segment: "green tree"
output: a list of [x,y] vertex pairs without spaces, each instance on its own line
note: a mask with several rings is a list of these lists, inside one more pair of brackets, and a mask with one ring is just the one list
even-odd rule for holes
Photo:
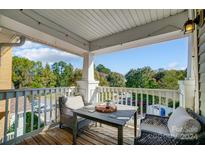
[[82,78],[82,70],[80,69],[75,69],[72,76],[70,81],[72,86],[76,86],[77,85],[77,81],[81,80]]
[[[32,113],[30,112],[26,112],[26,133],[31,132],[31,121]],[[39,129],[38,128],[38,117],[35,113],[34,116],[33,130]],[[43,127],[45,125],[42,123],[40,123],[40,127]]]
[[32,74],[33,74],[33,78],[32,85],[31,84],[32,88],[43,88],[44,87],[42,78],[42,74],[44,67],[43,69],[42,62],[37,61],[39,62],[34,62],[34,66]]
[[111,70],[105,67],[104,65],[100,64],[96,67],[96,69],[99,73],[100,72],[107,74],[111,73]]
[[15,88],[30,87],[31,87],[33,79],[33,75],[35,74],[33,74],[34,64],[36,64],[32,61],[31,61],[28,59],[15,56],[13,57],[12,66],[12,80]]
[[99,81],[99,86],[109,86],[109,84],[105,76],[97,71],[96,69],[95,72],[95,80]]
[[43,86],[46,87],[55,87],[56,83],[56,77],[54,73],[52,71],[49,65],[50,64],[46,64],[46,65],[42,72],[42,76]]
[[56,77],[56,86],[61,87],[67,86],[71,86],[73,84],[72,82],[73,70],[73,66],[70,64],[68,64],[62,61],[58,62],[57,62],[52,65],[52,69]]
[[145,67],[141,68],[136,69],[138,70],[132,69],[125,75],[126,81],[126,85],[127,87],[140,88],[155,88],[157,87],[157,83],[154,77],[155,73],[150,67]]
[[123,75],[119,73],[115,72],[111,72],[107,77],[107,81],[109,82],[109,86],[114,87],[125,87],[125,79]]
[[161,88],[172,89],[177,89],[179,88],[178,83],[179,80],[184,80],[186,76],[186,71],[181,70],[177,71],[179,70],[167,70],[163,73],[165,73],[164,77],[161,79],[160,86]]
[[[32,113],[30,112],[26,112],[26,133],[31,132],[31,119]],[[38,128],[38,117],[35,113],[34,116],[33,130],[39,129]],[[7,133],[10,133],[15,131],[15,122],[13,122],[11,126],[8,128]],[[42,123],[40,123],[40,127],[43,127],[45,125]]]

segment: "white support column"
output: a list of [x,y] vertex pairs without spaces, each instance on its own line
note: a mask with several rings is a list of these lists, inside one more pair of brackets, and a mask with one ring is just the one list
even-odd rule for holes
[[[197,31],[195,26],[195,31],[192,33],[190,35],[188,39],[188,59],[187,74],[187,78],[183,81],[179,81],[180,92],[181,94],[180,102],[183,107],[187,107],[192,109],[193,110],[198,113],[199,112],[199,108],[198,91],[198,75],[197,54],[198,50],[197,45]],[[194,10],[189,10],[189,19],[195,19]]]
[[91,53],[85,53],[84,56],[83,69],[82,76],[82,80],[77,82],[80,88],[80,92],[84,97],[85,101],[88,103],[95,103],[96,99],[97,100],[96,96],[97,97],[96,87],[98,86],[99,81],[95,81],[94,76],[94,55]]

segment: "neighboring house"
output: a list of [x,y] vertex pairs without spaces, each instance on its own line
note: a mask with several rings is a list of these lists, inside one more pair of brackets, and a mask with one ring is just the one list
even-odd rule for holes
[[[3,90],[7,89],[11,89],[12,85],[12,78],[11,80],[12,74],[12,48],[1,48],[0,57],[0,91]],[[3,140],[4,129],[5,119],[5,100],[0,100],[0,143],[2,139]],[[7,40],[1,40],[0,38],[0,41],[9,41]],[[3,35],[4,33],[0,34]],[[5,34],[6,36],[6,31]]]

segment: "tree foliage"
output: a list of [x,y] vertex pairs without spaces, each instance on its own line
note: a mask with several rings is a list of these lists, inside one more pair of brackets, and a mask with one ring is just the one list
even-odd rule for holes
[[[70,64],[63,61],[56,62],[50,66],[48,63],[44,67],[41,62],[35,62],[25,58],[15,57],[13,59],[13,64],[12,68],[13,70],[12,80],[15,88],[23,88],[28,87],[32,88],[51,87],[56,87],[77,86],[76,81],[81,80],[82,76],[82,69],[76,69]],[[108,68],[101,64],[99,64],[95,69],[95,80],[98,80],[100,86],[122,87],[143,88],[155,88],[178,89],[178,80],[183,80],[186,76],[186,71],[182,70],[167,70],[161,69],[157,70],[153,70],[149,67],[145,67],[136,69],[131,69],[125,76],[117,72],[113,72]]]
[[100,82],[99,85],[102,86],[120,87],[126,86],[125,85],[125,79],[123,75],[119,73],[115,72],[113,72],[109,69],[104,66],[105,65],[99,64],[96,68],[95,75],[95,79],[99,81]]
[[71,64],[67,64],[67,63],[63,61],[58,61],[60,62],[55,62],[52,66],[53,71],[57,79],[57,81],[56,86],[59,87],[71,86],[72,84],[71,80],[73,73],[73,66]]
[[186,71],[182,70],[168,70],[160,69],[156,71],[153,70],[149,67],[145,67],[141,68],[136,69],[138,70],[132,69],[125,75],[126,80],[126,85],[127,87],[140,88],[156,88],[173,89],[178,89],[178,81],[180,80],[184,80],[186,76]]
[[125,79],[123,75],[119,73],[115,72],[111,72],[107,77],[108,83],[109,81],[109,86],[114,87],[125,87]]
[[54,63],[51,67],[50,67],[49,63],[44,66],[43,67],[42,62],[37,61],[37,62],[32,61],[28,59],[14,56],[16,57],[13,57],[13,62],[12,66],[13,66],[12,76],[12,80],[15,88],[24,88],[28,87],[33,88],[54,87],[63,87],[76,85],[76,81],[81,79],[82,74],[80,69],[74,69],[73,66],[62,61]]
[[95,80],[99,81],[99,86],[109,86],[109,84],[107,80],[105,75],[104,74],[99,72],[96,70],[95,71]]
[[157,88],[157,83],[155,77],[154,79],[155,72],[149,67],[144,67],[142,68],[138,68],[137,70],[133,69],[132,69],[125,75],[126,81],[127,79],[126,85],[127,87],[144,88]]
[[15,57],[17,56],[13,57],[12,72],[12,77],[13,83],[15,87],[15,88],[30,87],[32,84],[34,72],[33,69],[34,71],[34,64],[35,64],[34,62],[29,60],[25,58]]
[[56,85],[56,77],[54,73],[52,71],[49,65],[47,63],[46,65],[42,72],[42,82],[44,87],[55,87]]
[[104,65],[100,64],[96,67],[96,69],[97,71],[103,73],[107,74],[111,73],[111,70],[105,67]]

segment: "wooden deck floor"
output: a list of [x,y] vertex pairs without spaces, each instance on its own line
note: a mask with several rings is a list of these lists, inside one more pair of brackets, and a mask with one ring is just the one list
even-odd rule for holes
[[[98,127],[93,126],[87,129],[84,129],[81,134],[77,137],[77,144],[82,145],[110,145],[117,144],[117,129],[109,126],[103,125],[101,126],[103,127],[98,126]],[[34,136],[32,136],[23,140],[20,144],[27,145],[68,145],[72,144],[72,135],[71,131],[65,128],[61,129],[57,127],[55,127],[49,129]],[[124,134],[124,144],[133,144],[134,140],[134,132],[133,128],[125,127],[123,132]]]

